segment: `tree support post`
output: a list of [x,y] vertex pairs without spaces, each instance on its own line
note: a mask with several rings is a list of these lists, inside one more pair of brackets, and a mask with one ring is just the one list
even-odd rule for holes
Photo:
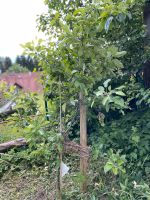
[[[83,92],[80,92],[79,96],[80,104],[80,143],[81,147],[86,148],[87,148],[87,118],[86,109],[86,105]],[[81,186],[81,190],[82,192],[86,192],[87,186],[87,174],[88,162],[88,158],[86,157],[82,157],[84,156],[80,155],[80,170],[81,174],[85,177],[85,179],[82,184]]]
[[[62,152],[59,152],[59,165],[58,180],[58,199],[61,200],[62,200]],[[60,106],[59,121],[60,121],[59,128],[60,133],[62,136],[62,103],[61,88],[61,80],[59,76],[59,96],[60,94],[59,99],[60,103],[59,108]]]

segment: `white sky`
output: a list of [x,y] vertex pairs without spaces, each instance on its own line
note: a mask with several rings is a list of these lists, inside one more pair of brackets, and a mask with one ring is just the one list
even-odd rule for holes
[[12,58],[14,60],[16,56],[21,54],[23,50],[20,46],[20,45],[35,39],[35,37],[39,35],[37,30],[36,27],[36,21],[37,15],[43,13],[46,9],[45,5],[44,4],[44,0],[0,0],[0,56],[8,56]]

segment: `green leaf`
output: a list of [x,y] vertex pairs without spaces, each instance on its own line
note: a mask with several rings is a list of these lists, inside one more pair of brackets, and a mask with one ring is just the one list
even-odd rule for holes
[[109,103],[106,103],[105,110],[106,108],[106,112],[109,112],[110,107]]
[[66,104],[65,102],[62,106],[62,111],[65,112],[66,110]]
[[65,32],[69,34],[70,32],[69,28],[66,23],[65,25],[64,23],[60,21],[59,23],[61,26],[61,27]]
[[108,12],[107,11],[103,11],[100,16],[100,18],[106,18],[108,16]]
[[103,84],[106,89],[108,86],[108,84],[111,80],[112,79],[107,79]]
[[117,59],[113,59],[113,61],[116,67],[119,68],[123,68],[123,66],[122,62]]
[[114,167],[113,166],[112,170],[115,176],[116,175],[118,174],[118,168]]
[[120,167],[122,164],[124,164],[124,161],[120,159],[117,161],[117,163]]
[[124,100],[120,97],[113,97],[113,100],[115,104],[121,106],[119,107],[124,107]]
[[74,70],[70,73],[72,74],[76,74],[74,73],[78,72],[78,70]]
[[138,143],[140,139],[141,138],[137,135],[133,135],[132,137],[132,141],[135,141],[133,142]]
[[115,55],[115,57],[119,58],[124,56],[126,53],[126,51],[121,51],[123,52],[117,52]]
[[122,85],[120,86],[114,89],[118,90],[121,90],[125,88],[125,87],[126,86]]
[[108,90],[109,91],[111,91],[111,85],[109,85]]
[[96,96],[98,97],[104,94],[104,92],[102,91],[97,91],[99,92],[95,92]]
[[91,199],[92,200],[96,200],[96,197],[93,195]]
[[95,100],[93,100],[91,104],[91,108],[92,108],[95,102]]
[[95,93],[97,97],[103,95],[105,91],[104,92],[104,87],[101,86],[97,88],[100,90],[96,92]]
[[102,104],[105,106],[107,102],[108,102],[110,97],[109,96],[105,96],[102,101]]
[[104,172],[106,173],[112,169],[113,167],[112,163],[106,163],[106,165],[104,167]]
[[70,104],[74,106],[76,105],[76,100],[74,100],[70,99]]
[[77,81],[75,81],[74,84],[76,88],[79,88],[81,83]]
[[120,96],[126,96],[126,94],[124,92],[120,91],[115,91],[114,93]]
[[83,7],[84,8],[79,8],[75,10],[73,14],[76,16],[77,15],[86,13],[85,12],[85,8]]
[[103,86],[99,86],[98,89],[100,91],[104,91],[104,87]]

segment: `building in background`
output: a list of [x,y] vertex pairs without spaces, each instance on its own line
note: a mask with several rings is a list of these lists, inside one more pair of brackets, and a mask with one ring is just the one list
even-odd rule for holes
[[[18,94],[18,90],[22,90],[25,92],[34,92],[41,93],[43,90],[42,85],[40,81],[41,73],[39,72],[30,72],[26,73],[15,73],[5,74],[5,73],[0,75],[0,83],[3,82],[4,82],[9,86],[13,85],[16,87],[14,92],[14,96],[15,96],[17,92]],[[0,114],[8,112],[13,109],[14,105],[15,107],[14,99],[6,99],[4,98],[0,90]]]
[[41,73],[39,72],[28,72],[26,73],[13,73],[7,74],[9,73],[4,74],[6,73],[0,75],[0,81],[4,81],[5,82],[9,85],[17,85],[15,86],[19,87],[26,92],[27,92],[27,91],[40,93],[43,90],[42,85],[40,81]]

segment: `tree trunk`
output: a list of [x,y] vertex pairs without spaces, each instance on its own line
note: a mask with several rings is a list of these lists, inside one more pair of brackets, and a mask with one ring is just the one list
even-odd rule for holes
[[[80,143],[81,147],[82,147],[86,148],[87,146],[87,121],[86,117],[87,119],[86,112],[86,106],[83,92],[80,92]],[[85,177],[85,179],[82,184],[81,187],[81,191],[84,192],[86,191],[87,185],[87,173],[88,163],[88,159],[87,157],[83,157],[83,155],[81,155],[80,158],[80,170],[81,174]]]
[[28,145],[27,144],[26,140],[24,138],[21,138],[11,141],[3,143],[0,144],[0,152],[3,152],[8,150],[12,148],[24,146]]

